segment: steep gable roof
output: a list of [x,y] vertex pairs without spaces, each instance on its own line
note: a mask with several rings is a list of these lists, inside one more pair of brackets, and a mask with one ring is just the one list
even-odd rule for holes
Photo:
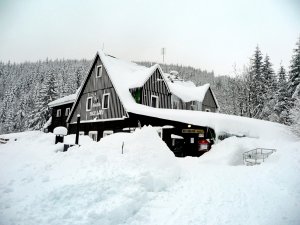
[[[166,76],[163,72],[160,66],[157,64],[149,68],[141,65],[116,58],[109,55],[105,55],[102,51],[96,52],[96,54],[89,70],[80,89],[74,104],[68,117],[67,122],[69,122],[71,117],[73,116],[73,112],[87,82],[97,59],[99,56],[103,65],[122,104],[126,112],[135,112],[138,107],[147,107],[136,103],[129,90],[133,88],[141,87],[145,84],[152,74],[158,69],[168,89],[168,91],[176,95],[184,101],[191,101],[196,100],[202,102],[204,98],[206,92],[210,89],[209,84],[204,85],[197,88],[193,83],[186,82],[182,83],[173,83],[168,80]],[[193,84],[193,87],[190,85]],[[218,106],[216,99],[215,100]]]

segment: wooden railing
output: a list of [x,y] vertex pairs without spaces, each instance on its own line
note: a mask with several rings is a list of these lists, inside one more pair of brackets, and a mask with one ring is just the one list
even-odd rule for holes
[[276,149],[275,149],[257,148],[243,153],[243,160],[245,165],[256,165],[260,164],[265,161],[265,159],[269,157],[269,155],[270,155],[276,151]]

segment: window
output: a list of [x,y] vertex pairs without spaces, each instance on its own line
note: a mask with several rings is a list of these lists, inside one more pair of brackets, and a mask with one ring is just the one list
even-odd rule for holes
[[209,108],[205,108],[205,112],[210,112],[211,110]]
[[107,93],[105,94],[103,94],[102,103],[102,109],[108,109],[109,107],[109,95],[111,94]]
[[151,107],[158,108],[159,104],[158,96],[152,95],[151,96]]
[[89,133],[89,137],[93,139],[95,141],[97,141],[97,136],[98,132],[96,131],[90,131]]
[[103,137],[110,135],[114,133],[113,130],[107,130],[103,131]]
[[86,111],[91,111],[92,105],[92,97],[88,97],[87,99],[86,106]]
[[65,115],[66,116],[68,116],[70,112],[70,108],[66,108]]
[[61,109],[57,109],[56,117],[61,117]]
[[100,66],[97,66],[96,71],[96,78],[98,78],[102,76],[102,65],[98,65]]
[[141,89],[139,88],[135,90],[134,93],[134,98],[137,103],[141,103]]

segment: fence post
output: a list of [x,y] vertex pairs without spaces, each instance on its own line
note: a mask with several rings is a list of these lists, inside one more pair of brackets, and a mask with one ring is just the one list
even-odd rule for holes
[[78,114],[77,117],[77,122],[76,131],[76,135],[75,144],[78,145],[79,139],[79,132],[80,118],[80,114]]

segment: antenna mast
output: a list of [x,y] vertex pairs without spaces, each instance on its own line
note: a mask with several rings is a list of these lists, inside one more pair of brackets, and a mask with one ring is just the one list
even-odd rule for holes
[[166,53],[166,48],[164,47],[161,49],[161,53],[163,57],[163,64],[164,62],[164,57]]

